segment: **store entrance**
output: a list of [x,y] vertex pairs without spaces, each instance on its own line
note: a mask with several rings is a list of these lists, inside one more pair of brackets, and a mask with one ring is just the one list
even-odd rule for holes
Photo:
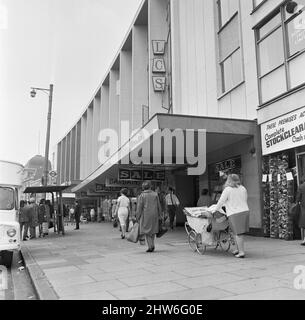
[[301,184],[303,182],[303,178],[305,178],[305,154],[304,152],[302,153],[297,154],[297,164],[298,180],[298,184]]

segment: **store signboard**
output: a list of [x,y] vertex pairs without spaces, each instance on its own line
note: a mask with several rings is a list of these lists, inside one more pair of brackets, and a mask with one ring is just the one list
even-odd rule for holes
[[221,172],[226,173],[235,173],[240,174],[241,170],[242,161],[241,160],[241,156],[238,156],[233,158],[227,159],[223,161],[209,165],[209,179],[212,180],[218,180]]
[[135,169],[119,169],[119,173],[118,180],[122,181],[126,180],[133,181],[133,180],[138,181],[143,181],[147,180],[156,181],[164,181],[165,179],[165,171],[163,170]]
[[305,145],[305,107],[265,123],[261,124],[262,152],[264,156],[274,153]]
[[121,188],[119,187],[108,187],[104,184],[96,184],[95,187],[95,192],[119,192]]
[[113,178],[106,178],[106,182],[105,183],[106,187],[132,187],[138,187],[142,184],[141,183],[140,181],[136,181],[120,180]]

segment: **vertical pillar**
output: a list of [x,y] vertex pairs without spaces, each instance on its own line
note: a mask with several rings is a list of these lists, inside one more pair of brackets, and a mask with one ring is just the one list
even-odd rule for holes
[[81,121],[81,137],[80,156],[80,178],[81,180],[85,179],[86,175],[86,165],[87,155],[86,151],[87,137],[87,113],[86,113],[82,116]]
[[76,179],[75,177],[75,173],[76,155],[76,131],[77,125],[72,129],[71,134],[71,147],[70,164],[70,181],[72,181]]
[[81,122],[80,120],[77,124],[76,129],[76,142],[75,140],[76,146],[75,145],[76,149],[75,168],[75,180],[80,180],[80,164],[81,146],[81,138],[82,134],[81,129]]
[[93,104],[91,104],[87,110],[87,121],[86,132],[87,130],[86,137],[86,157],[87,161],[86,162],[85,175],[86,177],[89,176],[92,171],[92,142],[93,122]]
[[70,177],[70,173],[71,165],[70,167],[71,151],[71,132],[69,132],[66,137],[66,170],[65,181],[67,182],[71,180]]
[[[162,0],[148,0],[148,17],[149,21],[148,26],[148,37],[149,59],[149,97],[150,117],[157,113],[164,113],[165,109],[163,108],[168,108],[168,93],[166,88],[164,92],[155,92],[154,89],[152,79],[153,74],[152,69],[152,62],[155,57],[153,52],[152,41],[155,40],[163,40],[167,41],[168,31],[167,16],[168,12],[167,11],[168,1]],[[166,56],[167,55],[163,55],[164,61],[168,60]],[[170,66],[166,65],[167,70]],[[162,74],[162,75],[166,76],[166,73]]]
[[135,25],[133,28],[133,40],[132,48],[133,46],[132,57],[132,130],[142,127],[142,107],[143,105],[148,107],[149,103],[148,98],[148,84],[151,80],[148,75],[148,25]]
[[101,106],[101,102],[100,91],[95,97],[93,103],[93,120],[92,141],[92,147],[93,145],[92,152],[92,170],[94,170],[99,166],[98,157],[98,135],[100,130],[100,126]]
[[[122,51],[120,55],[120,87],[119,106],[119,110],[120,114],[119,118],[121,124],[121,121],[128,121],[130,130],[132,121],[132,55],[131,51]],[[130,132],[129,130],[129,135],[122,137],[124,139],[120,143],[121,145],[128,141],[130,137]]]
[[117,132],[118,136],[120,136],[119,123],[119,86],[118,88],[119,80],[119,70],[112,70],[110,71],[109,96],[109,127]]
[[61,160],[61,146],[62,142],[59,142],[57,145],[57,164],[56,168],[57,174],[57,184],[60,184],[61,182],[61,174],[62,168],[61,170],[62,165]]

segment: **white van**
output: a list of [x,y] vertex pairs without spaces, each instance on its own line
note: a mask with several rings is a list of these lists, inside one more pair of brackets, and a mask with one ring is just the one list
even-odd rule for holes
[[11,266],[13,254],[13,250],[20,250],[20,236],[19,213],[19,202],[22,183],[22,179],[24,167],[20,164],[6,161],[0,160],[0,247],[1,263],[7,267]]

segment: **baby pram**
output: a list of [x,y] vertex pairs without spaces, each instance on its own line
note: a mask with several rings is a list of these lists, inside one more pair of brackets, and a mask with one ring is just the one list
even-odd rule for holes
[[188,241],[190,246],[193,251],[202,254],[206,252],[207,247],[215,247],[215,250],[220,247],[224,251],[229,251],[231,244],[234,244],[232,233],[230,232],[229,223],[224,211],[220,211],[214,212],[215,205],[210,207],[192,208],[184,208],[184,212],[188,221],[185,224],[185,229],[187,233],[188,237]]

